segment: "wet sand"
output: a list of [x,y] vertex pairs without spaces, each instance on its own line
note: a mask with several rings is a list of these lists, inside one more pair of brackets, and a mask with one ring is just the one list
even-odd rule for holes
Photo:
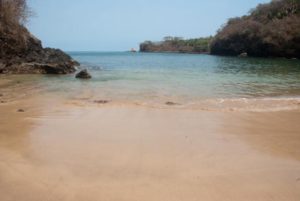
[[[196,201],[202,200],[213,201],[253,200],[258,201],[300,201],[300,110],[273,112],[243,112],[205,111],[188,109],[166,108],[150,108],[141,106],[105,104],[97,105],[80,105],[70,104],[54,98],[37,97],[0,105],[0,201],[38,201],[42,200],[91,201],[177,201],[181,200]],[[16,112],[22,107],[26,112]]]

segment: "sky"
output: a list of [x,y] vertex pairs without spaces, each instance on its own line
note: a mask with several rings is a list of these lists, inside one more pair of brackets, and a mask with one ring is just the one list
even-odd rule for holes
[[135,47],[137,50],[140,43],[146,40],[158,41],[167,36],[175,36],[187,38],[194,38],[214,35],[219,28],[230,18],[245,15],[253,8],[260,3],[267,3],[271,0],[167,0],[29,0],[28,3],[34,14],[27,24],[30,31],[42,41],[44,46],[58,48],[68,51],[125,51]]

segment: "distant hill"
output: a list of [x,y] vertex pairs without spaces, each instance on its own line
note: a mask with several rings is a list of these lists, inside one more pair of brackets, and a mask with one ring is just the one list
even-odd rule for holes
[[159,42],[146,41],[140,44],[140,51],[143,52],[170,52],[189,53],[209,53],[209,45],[212,39],[212,37],[202,38],[183,40],[185,39],[178,37],[174,37],[168,36],[163,39],[163,41]]
[[214,38],[210,46],[211,48],[211,53],[217,55],[238,55],[242,53],[246,53],[251,56],[266,57],[285,57],[294,58],[292,57],[300,58],[300,0],[274,0],[270,3],[266,4],[260,4],[247,15],[240,17],[230,19],[224,27],[220,29]]

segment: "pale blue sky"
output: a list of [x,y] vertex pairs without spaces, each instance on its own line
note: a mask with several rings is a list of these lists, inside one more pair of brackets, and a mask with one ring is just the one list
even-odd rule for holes
[[270,0],[171,0],[70,0],[29,0],[29,5],[35,13],[35,17],[33,17],[27,25],[32,33],[42,40],[44,46],[59,48],[69,51],[71,50],[98,51],[119,51],[128,50],[132,47],[137,48],[139,43],[145,40],[160,40],[165,36],[169,35],[190,38],[213,35],[229,18],[243,15],[260,3],[270,2]]

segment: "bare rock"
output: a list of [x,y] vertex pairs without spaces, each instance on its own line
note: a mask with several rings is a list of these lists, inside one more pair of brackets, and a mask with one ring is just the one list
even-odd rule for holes
[[82,70],[78,73],[77,73],[75,77],[79,79],[91,79],[92,77],[86,69],[85,69],[83,70]]

